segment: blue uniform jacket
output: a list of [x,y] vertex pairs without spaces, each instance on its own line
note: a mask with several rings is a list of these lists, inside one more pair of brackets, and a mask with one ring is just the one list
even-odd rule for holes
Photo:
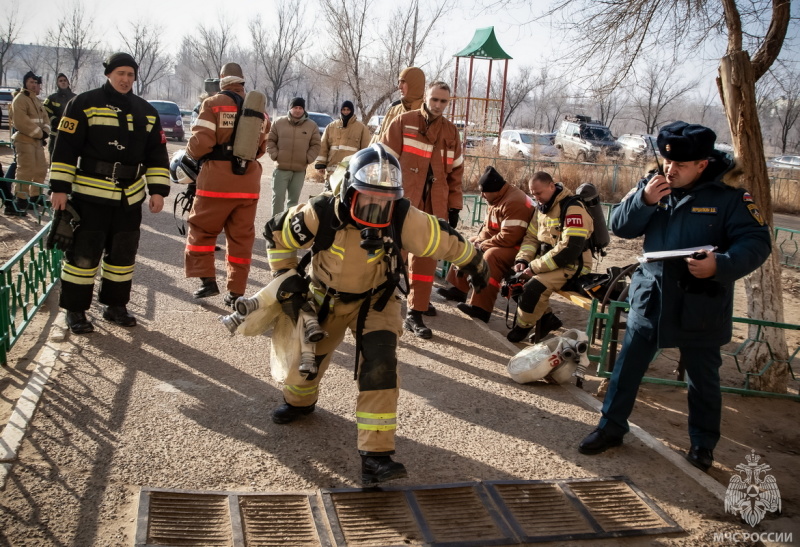
[[770,229],[763,222],[750,194],[743,189],[736,189],[721,182],[722,175],[733,165],[723,154],[715,154],[698,182],[689,190],[676,189],[658,204],[649,207],[643,200],[643,190],[649,178],[640,181],[635,192],[629,195],[613,212],[611,226],[613,233],[622,238],[631,239],[644,235],[644,252],[672,250],[705,245],[716,245],[717,272],[713,278],[700,280],[690,274],[685,260],[677,259],[642,264],[633,276],[629,296],[631,306],[627,326],[651,338],[655,335],[658,347],[720,346],[730,341],[732,333],[733,291],[735,281],[758,268],[766,259],[771,251]]

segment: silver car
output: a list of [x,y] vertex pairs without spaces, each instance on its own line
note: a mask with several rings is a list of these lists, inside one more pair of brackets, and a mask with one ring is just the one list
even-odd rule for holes
[[620,147],[609,128],[599,121],[593,120],[589,116],[577,115],[567,115],[556,133],[555,146],[560,149],[566,158],[573,158],[580,162],[595,162],[603,154],[613,157],[619,155]]
[[516,158],[534,158],[543,157],[552,158],[557,156],[561,153],[554,145],[555,133],[538,133],[528,130],[514,129],[512,130],[504,130],[500,136],[498,153],[502,156]]
[[625,161],[633,163],[641,163],[650,160],[655,156],[660,158],[660,153],[658,150],[655,136],[643,134],[623,134],[616,140],[620,146],[620,157]]
[[767,161],[768,168],[777,169],[791,169],[795,170],[800,169],[800,156],[780,156]]

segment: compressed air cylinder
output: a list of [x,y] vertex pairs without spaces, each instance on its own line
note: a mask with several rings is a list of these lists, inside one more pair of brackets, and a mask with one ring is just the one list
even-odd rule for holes
[[266,97],[263,93],[254,90],[248,92],[244,100],[242,108],[242,113],[239,119],[234,139],[233,154],[237,158],[248,161],[255,161],[262,127],[265,119]]
[[599,247],[605,247],[609,245],[610,241],[610,236],[608,230],[602,205],[601,205],[597,188],[591,183],[583,183],[576,189],[576,195],[580,196],[592,218],[593,224],[593,237],[595,245]]

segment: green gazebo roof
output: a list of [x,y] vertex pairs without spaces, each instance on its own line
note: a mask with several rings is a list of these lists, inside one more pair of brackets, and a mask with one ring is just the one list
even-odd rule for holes
[[512,57],[505,52],[498,42],[494,32],[494,26],[477,29],[470,43],[461,51],[454,55],[457,57],[475,57],[487,59],[512,59]]

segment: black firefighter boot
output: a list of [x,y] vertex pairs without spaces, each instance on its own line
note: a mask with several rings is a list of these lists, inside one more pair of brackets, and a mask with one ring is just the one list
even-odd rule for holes
[[362,464],[362,486],[368,487],[383,482],[396,479],[404,478],[408,476],[406,468],[402,463],[393,461],[389,455],[375,455],[371,453],[361,454]]
[[430,339],[432,336],[432,332],[430,328],[426,327],[423,321],[422,316],[424,312],[413,310],[409,310],[404,323],[404,328],[418,337],[425,339]]
[[201,286],[197,290],[193,292],[193,297],[197,299],[209,297],[219,295],[220,293],[218,286],[214,277],[201,277]]

